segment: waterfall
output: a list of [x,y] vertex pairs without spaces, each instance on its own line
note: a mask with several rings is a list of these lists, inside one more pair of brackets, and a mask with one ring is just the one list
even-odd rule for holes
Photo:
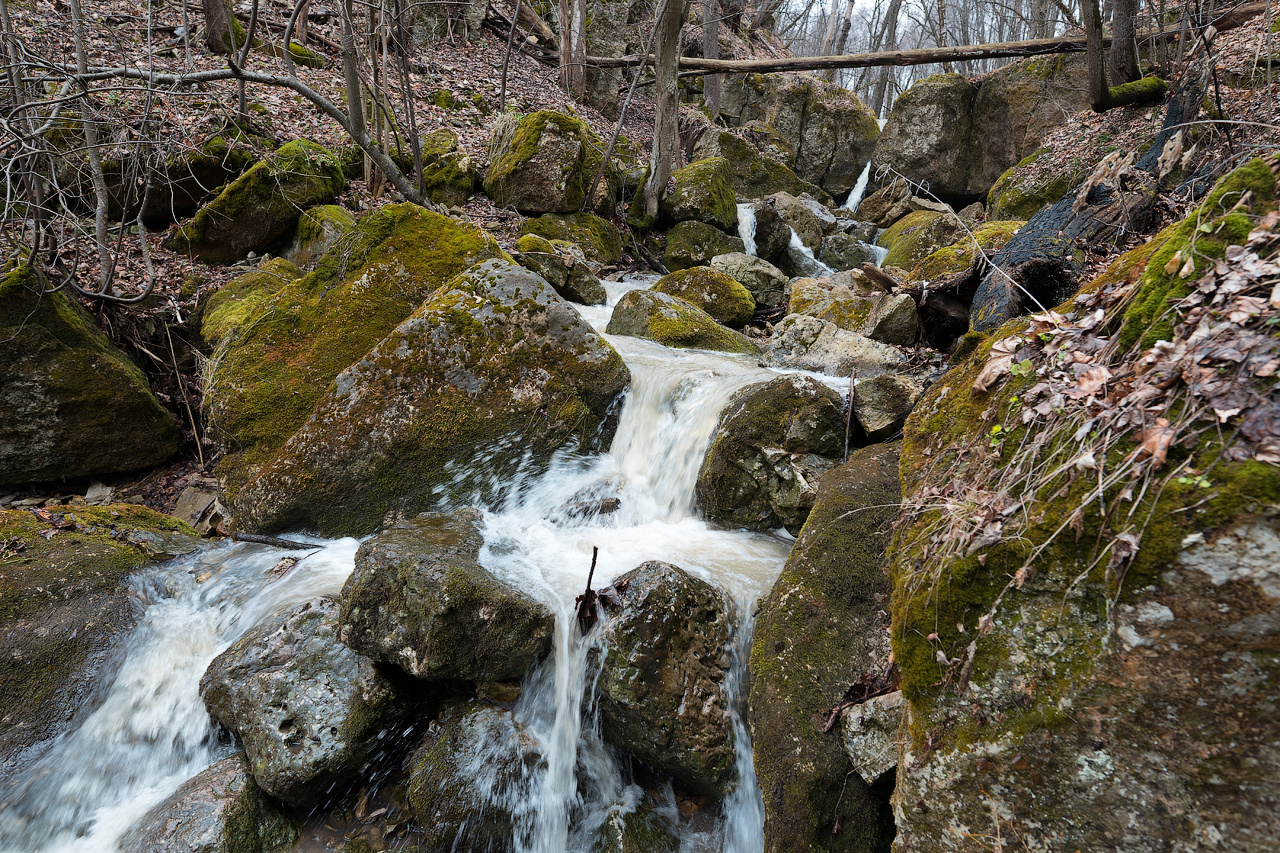
[[738,233],[744,244],[744,253],[750,256],[756,256],[757,248],[755,240],[756,218],[754,204],[748,203],[738,203],[737,209]]
[[818,274],[825,275],[833,274],[834,270],[823,262],[817,259],[812,250],[805,245],[795,230],[791,227],[789,248],[795,252],[799,253],[812,262]]
[[868,183],[871,170],[871,162],[869,159],[866,165],[842,206],[842,208],[852,212],[856,210],[864,195]]

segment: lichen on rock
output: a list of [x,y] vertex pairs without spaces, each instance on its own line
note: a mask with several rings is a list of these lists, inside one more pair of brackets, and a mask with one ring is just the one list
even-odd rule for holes
[[[604,143],[585,122],[578,118],[550,110],[542,110],[520,118],[510,134],[496,133],[490,156],[491,163],[484,177],[484,190],[500,207],[511,206],[525,213],[569,213],[581,210],[589,187],[600,167]],[[604,176],[597,186],[589,207],[603,213],[611,212],[616,187],[611,168],[606,167]]]
[[635,290],[627,292],[614,308],[606,332],[610,334],[649,338],[670,347],[713,350],[736,353],[756,353],[757,349],[754,343],[740,333],[728,329],[700,308],[680,298],[652,290]]

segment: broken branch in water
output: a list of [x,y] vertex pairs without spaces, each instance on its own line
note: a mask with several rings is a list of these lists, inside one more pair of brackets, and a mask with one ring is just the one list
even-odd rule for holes
[[597,562],[598,548],[593,545],[593,554],[585,593],[575,599],[577,620],[579,625],[581,634],[585,636],[598,621],[597,602],[597,593],[593,591],[591,586]]
[[258,544],[262,544],[288,550],[307,550],[315,549],[319,547],[312,544],[293,541],[271,536],[238,532],[234,532],[230,535],[233,540]]

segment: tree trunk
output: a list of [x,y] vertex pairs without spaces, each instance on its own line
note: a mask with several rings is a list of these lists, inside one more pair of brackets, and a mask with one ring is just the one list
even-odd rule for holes
[[[83,107],[83,129],[95,198],[95,241],[99,259],[99,293],[109,293],[113,267],[107,233],[107,218],[109,199],[100,152],[98,145],[96,122],[92,112],[92,106],[86,97]],[[84,19],[79,0],[69,0],[73,23],[76,65],[79,74],[87,75],[88,67]]]
[[[946,0],[937,0],[938,43],[939,48],[943,48],[947,47]],[[951,73],[953,69],[951,62],[947,61],[943,63],[943,68],[946,73]]]
[[660,200],[670,175],[673,156],[679,146],[678,123],[678,85],[677,64],[679,57],[679,37],[682,15],[682,0],[663,0],[657,22],[657,42],[655,52],[656,102],[654,132],[649,176],[644,189],[645,211],[647,218],[657,218]]
[[343,0],[342,13],[342,35],[341,39],[344,79],[347,97],[349,118],[354,135],[358,138],[365,136],[365,122],[362,89],[358,68],[358,57],[353,28],[353,19],[352,0]]
[[[716,0],[703,0],[703,57],[709,59],[719,59],[719,9]],[[714,122],[720,110],[722,82],[719,75],[709,75],[703,79],[705,105]]]
[[[897,46],[897,24],[902,0],[891,0],[886,16],[886,29],[882,46],[886,50],[894,50]],[[882,70],[877,81],[872,100],[871,109],[877,116],[881,115],[886,105],[885,101],[886,91],[891,72],[889,66],[885,66]]]
[[1112,42],[1109,55],[1108,70],[1112,85],[1119,85],[1137,80],[1140,74],[1136,53],[1136,26],[1137,0],[1115,0],[1113,7],[1112,32]]
[[1080,0],[1082,18],[1084,23],[1086,42],[1088,87],[1088,96],[1093,109],[1100,112],[1106,110],[1110,104],[1109,89],[1106,77],[1103,40],[1102,22],[1097,0]]
[[244,37],[242,33],[233,33],[231,28],[239,26],[235,21],[231,0],[201,0],[202,10],[205,21],[206,35],[206,43],[211,52],[222,55],[231,55],[233,50],[233,40],[236,45],[243,44]]
[[558,0],[560,58],[560,82],[566,92],[575,98],[581,97],[585,91],[584,63],[586,58],[585,41],[585,0]]

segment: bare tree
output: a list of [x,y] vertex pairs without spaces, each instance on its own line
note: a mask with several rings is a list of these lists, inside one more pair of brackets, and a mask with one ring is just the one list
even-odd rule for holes
[[[719,17],[720,11],[716,0],[703,0],[703,58],[714,59],[719,58]],[[721,98],[722,83],[720,75],[710,75],[703,78],[704,98],[706,107],[713,118],[719,114]]]
[[1087,58],[1088,96],[1091,104],[1096,111],[1103,111],[1110,106],[1109,88],[1107,83],[1104,56],[1102,20],[1098,0],[1080,0],[1081,14],[1084,24],[1087,46],[1086,54]]
[[1136,34],[1137,0],[1112,0],[1112,30],[1113,38],[1108,59],[1108,70],[1111,81],[1117,85],[1138,80],[1140,75],[1136,53]]
[[678,84],[677,65],[679,57],[679,36],[683,12],[683,0],[662,0],[656,24],[655,67],[655,91],[656,108],[649,175],[644,188],[644,195],[646,216],[652,218],[657,216],[661,197],[665,191],[675,153],[679,148],[678,123]]

